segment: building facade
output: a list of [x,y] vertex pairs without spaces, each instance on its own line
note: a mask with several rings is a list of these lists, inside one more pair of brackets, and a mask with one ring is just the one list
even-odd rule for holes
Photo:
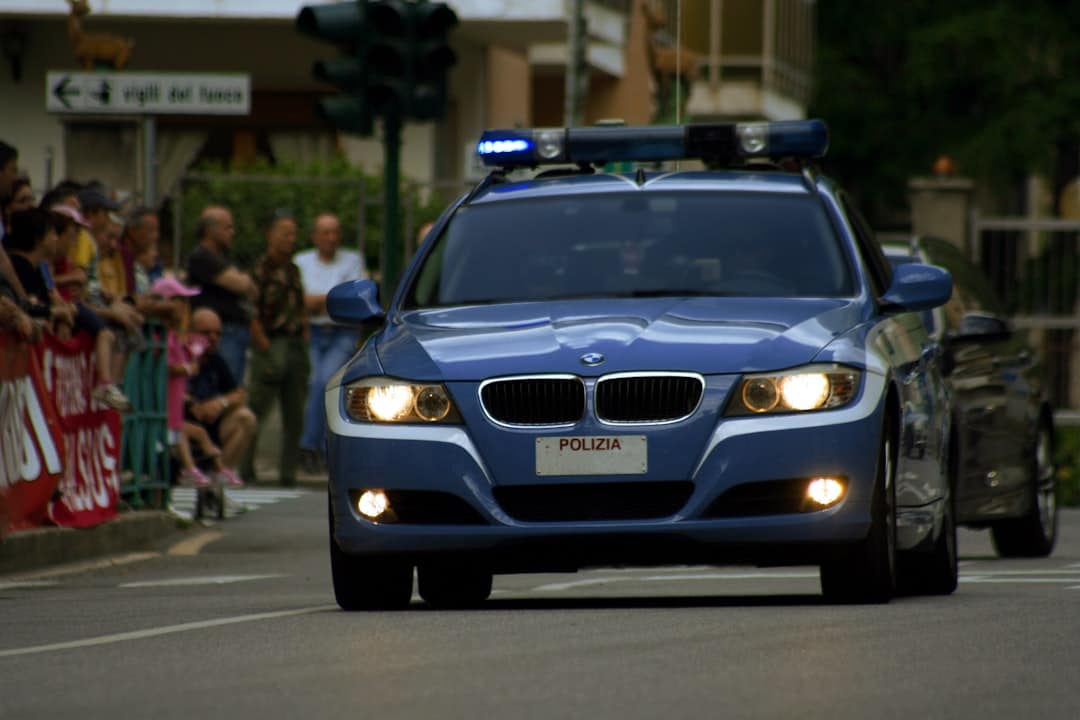
[[[640,125],[664,118],[662,98],[677,98],[680,120],[803,117],[808,96],[814,2],[807,0],[509,0],[449,0],[460,21],[451,35],[458,60],[451,74],[449,111],[439,123],[408,124],[403,135],[402,176],[420,183],[462,183],[479,173],[472,156],[474,141],[489,126],[564,125],[568,68],[582,75],[579,117],[587,124],[612,117]],[[241,73],[250,76],[251,112],[245,116],[156,116],[153,162],[144,157],[146,123],[138,116],[47,113],[48,72],[77,70],[68,1],[62,0],[0,0],[0,48],[7,68],[0,68],[0,138],[19,147],[21,166],[39,190],[64,178],[100,179],[123,195],[139,198],[148,171],[156,173],[156,199],[168,196],[184,173],[197,161],[245,162],[261,157],[272,162],[315,160],[341,153],[371,173],[382,167],[381,141],[343,136],[314,116],[314,100],[332,90],[311,79],[312,63],[338,54],[335,48],[298,34],[294,21],[305,0],[90,0],[91,13],[80,20],[79,32],[110,36],[134,43],[124,72]],[[579,6],[583,17],[583,63],[568,63],[573,30],[572,13]],[[681,77],[680,92],[671,94],[674,77]]]

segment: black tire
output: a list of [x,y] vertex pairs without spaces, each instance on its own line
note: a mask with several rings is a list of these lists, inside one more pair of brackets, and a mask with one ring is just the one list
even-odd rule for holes
[[911,552],[901,556],[899,567],[899,593],[907,595],[948,595],[953,593],[958,585],[958,558],[954,500],[950,491],[949,495],[945,500],[941,531],[930,553]]
[[897,564],[896,539],[896,501],[894,440],[890,426],[886,424],[883,430],[878,457],[878,468],[872,496],[872,522],[867,537],[847,552],[822,564],[820,570],[821,589],[824,596],[829,602],[854,603],[888,603],[896,594]]
[[459,608],[474,607],[483,603],[491,595],[493,578],[492,573],[460,564],[426,564],[418,566],[418,590],[421,597],[428,604],[438,608]]
[[1058,506],[1056,500],[1056,485],[1053,461],[1053,433],[1047,422],[1041,422],[1036,438],[1031,481],[1028,488],[1029,496],[1028,510],[1023,517],[998,522],[991,526],[992,541],[1000,557],[1045,557],[1051,554],[1056,543],[1058,524]]
[[408,606],[411,600],[413,583],[413,566],[405,562],[376,556],[356,555],[342,551],[334,538],[334,518],[331,506],[329,514],[329,537],[332,578],[335,598],[339,606],[346,611],[403,609]]

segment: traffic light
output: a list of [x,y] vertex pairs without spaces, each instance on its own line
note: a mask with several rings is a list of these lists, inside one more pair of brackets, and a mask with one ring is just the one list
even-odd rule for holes
[[433,3],[426,0],[369,0],[367,10],[371,42],[368,53],[368,89],[370,102],[379,114],[397,113],[399,117],[426,120],[441,118],[445,113],[447,101],[447,77],[449,69],[456,63],[456,57],[448,42],[448,32],[457,22],[456,14],[445,3]]
[[338,58],[316,62],[312,72],[316,79],[338,87],[343,93],[319,99],[315,107],[319,116],[342,130],[363,135],[372,135],[374,111],[367,99],[367,62],[369,35],[367,24],[367,3],[362,0],[355,1],[303,7],[297,17],[296,26],[300,32],[341,46],[346,54]]
[[448,97],[448,72],[458,59],[449,44],[448,33],[457,23],[456,14],[446,4],[421,2],[413,6],[413,41],[411,46],[413,58],[413,79],[411,109],[411,116],[420,119],[438,119],[445,115]]
[[342,93],[321,99],[317,106],[318,114],[342,130],[371,135],[374,117],[394,117],[401,119],[435,120],[446,115],[448,71],[456,62],[456,56],[449,44],[448,33],[457,23],[457,15],[445,3],[422,0],[357,0],[345,2],[302,7],[295,24],[300,32],[342,46],[343,57],[316,62],[313,71],[315,79],[337,86]]

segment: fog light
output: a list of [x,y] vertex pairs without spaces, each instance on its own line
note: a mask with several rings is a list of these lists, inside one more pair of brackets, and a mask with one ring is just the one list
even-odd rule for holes
[[824,477],[818,477],[811,480],[807,487],[807,497],[822,508],[832,505],[839,501],[842,497],[845,491],[844,484],[837,479]]
[[362,493],[357,502],[357,509],[361,514],[370,519],[374,520],[386,513],[389,507],[389,501],[387,496],[383,490],[367,490]]

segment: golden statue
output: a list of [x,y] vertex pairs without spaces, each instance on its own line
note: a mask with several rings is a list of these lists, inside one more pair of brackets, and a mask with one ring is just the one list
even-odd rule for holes
[[105,67],[117,70],[123,69],[129,61],[135,44],[132,39],[104,33],[88,33],[83,30],[83,20],[90,12],[89,0],[67,0],[70,6],[70,12],[68,20],[68,32],[75,58],[79,65],[88,71],[100,67]]

